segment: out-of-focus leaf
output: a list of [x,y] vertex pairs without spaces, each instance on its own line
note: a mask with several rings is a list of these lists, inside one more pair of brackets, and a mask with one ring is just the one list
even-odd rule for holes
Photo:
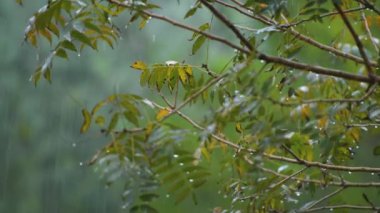
[[99,125],[100,126],[104,126],[105,122],[105,120],[104,116],[97,116],[95,120],[95,123]]
[[61,48],[59,49],[55,52],[55,55],[65,59],[68,59],[68,56],[65,50]]
[[91,48],[96,49],[96,47],[92,42],[90,38],[83,33],[76,30],[72,30],[70,34],[71,34],[72,38],[73,38],[91,47]]
[[169,114],[170,114],[170,111],[167,109],[160,109],[156,115],[156,120],[159,121],[160,121]]
[[204,36],[199,36],[195,41],[192,48],[192,54],[194,55],[200,48],[204,43],[206,41],[206,37]]
[[77,49],[73,43],[67,40],[65,40],[61,42],[60,45],[60,46],[64,48],[72,51],[77,52]]
[[242,123],[236,123],[235,128],[235,129],[238,133],[242,133],[243,131],[241,124]]
[[190,17],[194,15],[196,12],[198,8],[199,7],[194,7],[192,8],[186,12],[186,13],[184,17],[185,19]]
[[88,111],[87,109],[82,109],[82,115],[84,120],[82,125],[80,129],[80,132],[83,133],[87,132],[90,126],[91,122],[91,115]]
[[373,149],[373,154],[377,156],[379,156],[380,154],[380,146],[378,146]]
[[146,65],[143,61],[139,60],[137,61],[135,61],[131,66],[132,68],[143,71],[144,70],[148,67]]
[[113,130],[114,130],[118,122],[119,118],[119,113],[115,113],[112,117],[108,127],[107,132],[109,133]]

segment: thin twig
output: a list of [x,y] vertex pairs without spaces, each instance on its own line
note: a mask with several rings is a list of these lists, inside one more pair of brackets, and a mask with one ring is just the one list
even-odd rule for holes
[[[313,179],[306,179],[302,178],[292,177],[294,180],[306,183],[312,183],[317,184],[323,186],[329,185],[330,186],[335,186],[344,187],[342,186],[350,187],[365,188],[370,187],[368,188],[375,187],[380,187],[380,182],[362,182],[364,183],[358,182],[352,182],[345,180],[343,184],[342,181],[332,181],[326,182],[321,180]],[[273,174],[274,176],[286,178],[287,177],[289,177],[289,175],[282,174],[273,170],[258,166],[256,167],[265,172]]]
[[375,6],[366,0],[355,0],[358,2],[362,4],[367,8],[371,10],[379,15],[380,15],[380,10],[375,7]]
[[[324,206],[310,209],[302,211],[300,212],[311,212],[322,211],[329,210],[329,211],[337,209],[341,209],[356,210],[361,210],[372,211],[374,210],[373,207],[369,206],[350,205],[349,205],[335,205],[331,206]],[[380,207],[376,207],[376,211],[380,211]]]
[[[288,32],[295,36],[295,38],[299,39],[322,50],[329,52],[336,55],[353,61],[359,63],[365,63],[363,59],[354,55],[342,51],[327,45],[321,43],[317,41],[310,37],[306,36],[290,27],[287,27],[283,25],[281,25],[263,16],[252,15],[252,14],[233,5],[227,3],[220,0],[215,1],[227,7],[231,8],[248,17],[252,18],[261,22],[267,25],[276,27],[276,29],[284,32]],[[376,67],[377,67],[377,63],[374,61],[370,61],[371,66]],[[244,29],[249,30],[251,29],[244,27]],[[237,2],[239,1],[235,1],[233,2]],[[246,10],[250,11],[249,9]],[[241,5],[241,3],[238,4]]]
[[365,100],[371,96],[375,91],[378,85],[378,83],[374,83],[370,88],[361,98],[355,99],[350,98],[346,99],[315,99],[303,100],[296,102],[287,102],[277,101],[271,98],[266,98],[270,101],[277,104],[284,106],[290,106],[306,104],[319,103],[359,103]]
[[[307,167],[305,167],[300,170],[296,172],[289,176],[283,177],[285,178],[276,183],[270,186],[269,185],[269,190],[270,189],[268,193],[269,193],[274,190],[278,187],[282,185],[286,182],[293,179],[298,175],[303,172],[307,169],[309,168]],[[240,200],[245,200],[254,198],[258,196],[257,192],[256,194],[251,195],[240,198]]]
[[229,20],[214,7],[205,0],[200,0],[201,3],[207,7],[210,11],[232,31],[247,48],[252,51],[253,50],[253,46],[251,44],[241,33]]
[[[266,61],[268,63],[274,63],[279,64],[301,70],[302,71],[337,77],[349,80],[357,81],[362,82],[373,83],[373,79],[366,76],[358,75],[346,72],[341,70],[333,69],[302,63],[279,57],[274,56],[270,56],[256,51],[256,55],[258,59]],[[243,53],[250,55],[251,51],[245,49],[232,43],[224,38],[208,33],[187,25],[178,22],[164,16],[158,15],[144,10],[140,12],[145,14],[154,18],[162,20],[184,29],[201,34],[212,40],[218,41],[224,44],[240,51]],[[124,4],[115,0],[108,0],[109,2],[122,6]],[[375,81],[380,81],[380,76],[375,76]]]
[[328,194],[320,199],[314,202],[304,210],[299,211],[301,212],[304,212],[306,209],[306,212],[309,208],[310,209],[320,203],[321,203],[326,200],[332,197],[345,189],[347,187],[342,187],[338,189],[337,190],[332,192],[333,193]]
[[274,184],[273,187],[271,184],[270,188],[274,189],[282,185],[289,180],[290,180],[297,176],[303,172],[310,167],[305,167],[296,172],[286,177],[280,181]]
[[[315,16],[311,16],[310,18],[303,19],[296,22],[291,23],[287,24],[279,25],[282,27],[291,27],[296,26],[305,22],[311,21],[315,19]],[[356,7],[358,8],[354,8],[345,10],[342,11],[346,14],[354,12],[362,11],[366,9],[366,7]],[[322,14],[319,15],[318,18],[324,18],[337,15],[340,13],[336,11],[332,11],[334,12],[329,12]]]
[[362,10],[361,15],[361,17],[366,31],[371,42],[376,52],[379,53],[379,49],[377,44],[376,43],[374,38],[373,37],[368,23],[364,12]]
[[357,34],[351,24],[346,15],[338,4],[337,4],[334,0],[333,3],[336,9],[339,13],[342,19],[346,26],[349,30],[357,46],[361,56],[363,58],[365,67],[366,67],[369,77],[375,76],[374,75],[371,65],[366,53],[365,52],[364,47]]
[[296,159],[299,163],[303,164],[303,160],[300,159],[291,149],[286,146],[287,145],[282,144],[281,147],[283,148]]

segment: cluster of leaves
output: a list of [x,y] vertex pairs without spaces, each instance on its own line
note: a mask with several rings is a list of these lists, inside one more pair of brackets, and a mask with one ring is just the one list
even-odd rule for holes
[[[216,150],[221,150],[225,155],[221,161],[221,167],[232,166],[233,170],[225,180],[225,193],[231,197],[231,211],[247,208],[247,212],[285,211],[292,208],[312,212],[314,206],[324,201],[326,197],[299,204],[301,194],[315,194],[319,187],[349,187],[368,186],[379,187],[380,183],[353,183],[341,175],[339,171],[375,173],[379,168],[342,166],[355,157],[355,151],[360,145],[364,131],[379,124],[380,107],[376,88],[380,78],[372,71],[378,69],[378,41],[371,33],[371,24],[365,18],[378,15],[376,7],[368,1],[344,1],[310,0],[296,8],[291,6],[293,2],[282,0],[256,1],[248,0],[243,3],[234,0],[234,5],[222,0],[209,1],[203,0],[194,1],[194,6],[184,14],[184,18],[195,16],[198,11],[208,9],[237,36],[232,42],[221,35],[212,35],[210,22],[193,27],[151,12],[160,7],[147,1],[70,1],[56,0],[49,3],[32,17],[25,33],[27,41],[37,47],[39,37],[47,38],[53,50],[32,77],[36,84],[41,75],[51,81],[52,60],[56,56],[68,59],[67,49],[79,54],[85,46],[97,50],[98,41],[103,40],[112,48],[120,35],[119,30],[112,22],[112,17],[118,17],[126,11],[130,12],[130,23],[140,19],[139,28],[143,29],[150,18],[156,18],[192,32],[192,55],[197,53],[207,40],[220,42],[229,47],[234,56],[227,65],[228,69],[212,72],[207,64],[196,66],[174,61],[148,66],[145,62],[137,60],[130,66],[141,72],[140,86],[149,88],[161,98],[161,102],[130,94],[115,94],[100,102],[91,110],[83,109],[84,122],[81,129],[81,133],[86,133],[94,122],[110,141],[89,163],[97,162],[108,183],[121,179],[126,180],[124,197],[125,207],[132,211],[156,211],[149,203],[159,196],[156,189],[164,188],[177,204],[191,194],[196,203],[195,189],[203,185],[210,174],[210,168],[204,168],[204,159],[211,159]],[[307,34],[308,30],[319,27],[330,28],[323,20],[327,17],[334,17],[336,22],[347,19],[348,13],[351,21],[363,20],[364,28],[353,27],[346,22],[330,46],[322,43]],[[235,10],[261,28],[257,29],[236,25],[213,5],[219,5]],[[204,111],[201,123],[182,113],[181,109],[199,100],[209,109]],[[313,61],[306,55],[314,53],[316,47],[321,51],[320,57],[327,60],[323,67],[299,61]],[[188,126],[170,122],[169,118],[175,115],[187,122]],[[347,27],[354,39],[348,40],[343,27]],[[365,202],[371,204],[370,209],[379,209],[366,197]],[[373,149],[373,155],[380,155],[380,147]],[[196,146],[186,145],[188,141],[198,141]],[[267,55],[260,51],[275,52],[276,56]],[[199,132],[197,137],[190,133],[195,129]],[[327,198],[336,194],[327,194]]]

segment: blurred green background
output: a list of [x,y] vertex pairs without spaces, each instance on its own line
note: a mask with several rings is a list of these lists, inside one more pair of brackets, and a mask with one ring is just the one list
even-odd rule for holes
[[[54,64],[52,86],[43,80],[36,89],[28,80],[37,65],[43,60],[45,50],[35,49],[23,42],[23,32],[29,18],[45,1],[26,1],[22,8],[12,1],[3,1],[0,7],[0,67],[1,71],[0,88],[0,212],[20,213],[27,212],[121,212],[121,188],[117,184],[107,188],[94,167],[82,166],[106,141],[101,135],[95,132],[84,135],[78,133],[82,121],[81,112],[82,107],[91,107],[98,101],[115,92],[152,95],[149,90],[142,90],[138,83],[139,73],[129,68],[130,64],[136,60],[144,60],[150,63],[162,63],[167,60],[181,61],[185,58],[188,63],[200,64],[205,61],[204,54],[190,57],[191,43],[186,41],[191,37],[191,33],[181,32],[171,26],[152,20],[142,32],[132,25],[122,29],[123,38],[113,50],[103,45],[99,52],[85,51],[79,56],[71,56],[69,62],[56,60]],[[190,198],[176,207],[169,198],[163,197],[155,205],[165,212],[201,212],[210,211],[217,206],[228,208],[229,204],[218,191],[218,181],[215,177],[206,187],[199,190],[199,205],[194,205]],[[354,164],[358,165],[379,166],[379,159],[367,156],[374,146],[379,143],[375,133],[362,147]],[[213,66],[221,68],[233,53],[225,51],[222,46],[213,43],[210,62]],[[178,10],[179,6],[174,1],[166,3],[164,11],[170,11],[170,17],[183,18],[183,11]],[[357,201],[362,200],[360,191],[352,190],[345,199]],[[212,18],[206,14],[191,20],[199,24]],[[181,8],[187,9],[192,2],[182,1]],[[312,60],[319,57],[309,57],[316,52],[312,50],[306,59]],[[217,26],[212,30],[225,31],[223,27]],[[121,27],[128,21],[119,19]],[[367,178],[359,176],[358,180]],[[323,31],[325,37],[329,34]],[[304,199],[308,201],[308,194]],[[376,195],[375,190],[372,195]]]

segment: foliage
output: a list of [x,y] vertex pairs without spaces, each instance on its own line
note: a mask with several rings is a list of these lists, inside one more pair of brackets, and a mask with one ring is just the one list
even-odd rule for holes
[[[99,102],[91,109],[82,109],[84,121],[80,132],[85,133],[91,128],[96,128],[107,137],[108,144],[100,149],[89,162],[99,166],[109,185],[118,180],[125,181],[124,206],[133,212],[157,212],[151,202],[159,196],[158,189],[165,189],[177,204],[190,195],[196,203],[196,189],[202,186],[210,176],[215,176],[207,163],[218,152],[224,153],[220,162],[221,172],[229,174],[224,177],[224,193],[230,197],[230,211],[245,210],[249,212],[280,212],[294,210],[305,212],[332,209],[348,209],[379,210],[368,195],[363,194],[363,203],[358,205],[333,198],[351,188],[379,188],[380,184],[374,175],[369,182],[355,182],[341,172],[374,174],[380,173],[380,168],[350,165],[350,160],[354,159],[356,150],[361,145],[363,132],[379,125],[380,108],[377,87],[380,79],[378,75],[379,47],[376,26],[380,13],[375,4],[366,0],[349,1],[343,0],[319,0],[297,1],[298,8],[293,6],[294,2],[282,0],[254,1],[198,0],[183,16],[187,20],[207,10],[235,35],[233,39],[227,38],[226,31],[215,33],[212,29],[215,23],[211,21],[194,27],[156,13],[161,7],[155,3],[148,1],[52,0],[33,15],[25,31],[25,40],[37,48],[44,38],[52,47],[44,62],[36,70],[32,78],[36,86],[42,77],[51,82],[53,61],[56,57],[69,59],[70,51],[79,54],[86,48],[98,50],[99,42],[104,42],[112,48],[121,37],[120,29],[113,20],[126,14],[130,16],[129,24],[137,22],[139,29],[143,29],[150,19],[157,19],[191,32],[192,54],[197,54],[211,42],[223,43],[234,55],[224,68],[216,71],[207,63],[196,65],[174,61],[152,64],[138,60],[130,66],[140,73],[140,86],[150,88],[161,100],[153,100],[132,94],[114,94]],[[332,25],[336,36],[329,38],[330,43],[326,44],[313,36],[313,30],[331,30]],[[250,26],[238,25],[222,11],[235,10],[240,17],[249,20]],[[203,106],[198,115],[186,115],[183,111],[193,105]],[[315,50],[325,53],[317,60],[307,56]],[[303,201],[300,195],[307,193],[318,196]],[[181,118],[186,124],[172,121],[175,116]],[[373,149],[373,155],[380,155],[379,146]],[[225,170],[226,165],[233,168],[232,173]],[[329,189],[320,192],[320,187]],[[216,213],[224,209],[215,208]]]

